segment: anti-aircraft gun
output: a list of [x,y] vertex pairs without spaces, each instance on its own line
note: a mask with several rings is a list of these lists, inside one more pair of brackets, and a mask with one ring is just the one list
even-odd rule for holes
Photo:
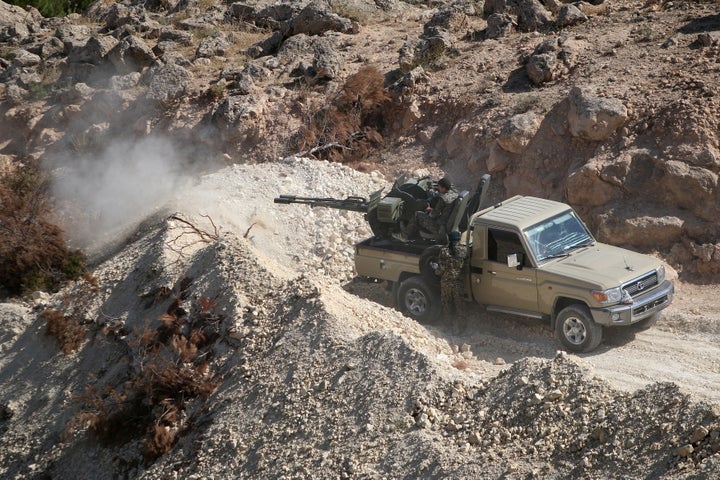
[[489,185],[490,175],[484,174],[472,196],[467,190],[459,192],[458,197],[453,203],[445,226],[438,232],[429,233],[421,231],[416,238],[403,238],[404,227],[414,218],[415,212],[424,210],[436,195],[436,182],[429,177],[416,179],[404,174],[397,179],[388,193],[383,196],[383,188],[374,192],[367,198],[356,196],[350,196],[344,199],[316,197],[307,197],[292,195],[281,195],[274,199],[274,203],[283,204],[295,203],[308,205],[312,207],[325,207],[364,213],[367,220],[376,239],[381,240],[401,239],[406,242],[431,243],[444,243],[448,232],[455,230],[464,230],[467,226],[469,218],[484,202]]

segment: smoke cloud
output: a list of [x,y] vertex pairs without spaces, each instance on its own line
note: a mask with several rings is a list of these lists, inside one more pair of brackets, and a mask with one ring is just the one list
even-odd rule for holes
[[173,146],[168,140],[160,138],[146,138],[136,142],[124,141],[114,143],[98,156],[75,159],[56,169],[53,181],[53,192],[56,198],[63,206],[63,214],[59,222],[64,229],[70,243],[79,248],[87,249],[100,248],[103,243],[117,241],[117,237],[121,232],[135,227],[151,214],[159,212],[168,200],[189,182],[189,175],[183,172],[183,163]]

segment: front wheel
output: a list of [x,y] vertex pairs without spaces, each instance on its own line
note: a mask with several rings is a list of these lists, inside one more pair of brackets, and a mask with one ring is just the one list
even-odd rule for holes
[[575,352],[588,352],[594,350],[600,343],[602,339],[602,326],[598,325],[592,318],[590,312],[586,306],[577,304],[566,307],[560,311],[557,318],[555,331],[558,338],[563,345],[569,350]]
[[397,289],[397,303],[398,307],[402,312],[415,319],[421,322],[426,322],[434,318],[438,315],[440,304],[436,290],[430,287],[426,281],[420,276],[413,276],[402,282]]

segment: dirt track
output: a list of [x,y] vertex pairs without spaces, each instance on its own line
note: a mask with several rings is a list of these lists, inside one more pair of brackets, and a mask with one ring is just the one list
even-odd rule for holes
[[[591,373],[603,378],[619,389],[630,392],[655,382],[672,382],[698,400],[720,403],[720,391],[716,388],[720,381],[720,335],[717,309],[712,306],[717,303],[716,286],[687,284],[676,280],[676,299],[653,328],[643,332],[621,327],[605,329],[603,342],[598,349],[590,353],[571,356],[588,368]],[[446,321],[425,325],[431,332],[455,345],[469,344],[474,357],[469,368],[483,375],[493,375],[519,359],[529,356],[550,359],[554,357],[560,346],[548,324],[532,319],[502,314],[485,312],[482,307],[468,304],[468,312],[458,320],[459,328]],[[355,282],[349,289],[371,300],[390,306],[391,297],[379,286],[364,287]]]

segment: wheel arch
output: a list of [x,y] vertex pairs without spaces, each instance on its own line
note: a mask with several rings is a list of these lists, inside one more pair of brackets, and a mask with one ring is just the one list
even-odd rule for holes
[[589,309],[588,304],[584,300],[577,298],[564,296],[560,296],[555,299],[552,310],[550,319],[551,327],[554,329],[556,325],[557,316],[563,309],[571,305],[577,304],[585,307]]

